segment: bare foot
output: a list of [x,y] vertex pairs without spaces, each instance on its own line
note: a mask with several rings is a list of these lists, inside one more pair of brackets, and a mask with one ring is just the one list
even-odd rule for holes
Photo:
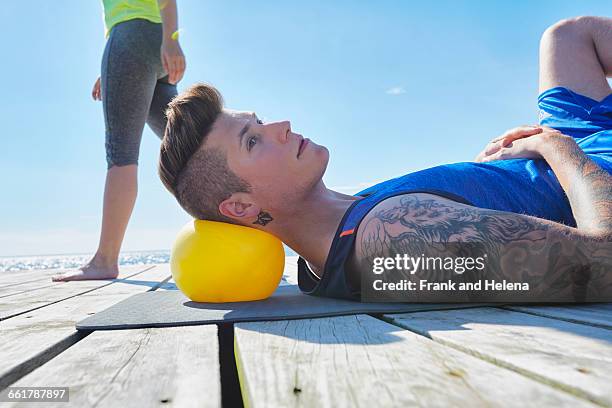
[[118,268],[117,263],[111,264],[105,263],[98,260],[97,256],[93,256],[95,257],[85,265],[76,270],[66,272],[62,274],[53,276],[51,280],[56,282],[61,281],[92,280],[109,279],[115,279],[118,275]]

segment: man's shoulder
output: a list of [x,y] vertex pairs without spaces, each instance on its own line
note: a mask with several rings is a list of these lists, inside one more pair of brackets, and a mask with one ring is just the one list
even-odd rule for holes
[[[354,243],[350,253],[345,262],[345,268],[348,272],[347,276],[353,287],[359,287],[361,274],[371,269],[374,258],[395,256],[398,251],[414,250],[421,254],[422,248],[428,237],[423,236],[423,228],[438,232],[444,228],[449,217],[453,217],[457,208],[464,208],[470,206],[436,194],[420,192],[410,192],[389,197],[381,201],[371,208],[361,221],[356,231]],[[415,243],[412,238],[419,238]]]
[[369,210],[362,220],[356,232],[354,247],[349,260],[350,264],[356,266],[374,256],[384,256],[389,249],[391,241],[399,235],[412,229],[411,225],[415,223],[424,223],[435,224],[441,215],[448,210],[449,205],[453,207],[460,206],[464,207],[467,205],[442,196],[429,193],[414,192],[397,195],[384,199]]

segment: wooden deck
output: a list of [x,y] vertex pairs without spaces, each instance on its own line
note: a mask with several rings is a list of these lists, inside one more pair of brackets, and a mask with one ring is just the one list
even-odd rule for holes
[[[318,407],[359,406],[525,406],[544,407],[612,406],[612,304],[553,307],[485,307],[376,316],[364,315],[284,321],[77,333],[75,323],[134,294],[146,291],[176,290],[167,264],[122,267],[119,280],[55,283],[49,277],[58,271],[25,271],[0,274],[0,391],[9,387],[69,387],[69,402],[26,403],[0,402],[0,406],[146,407],[151,406],[236,406],[275,407],[293,406]],[[288,281],[296,283],[296,257],[289,257],[285,273]]]

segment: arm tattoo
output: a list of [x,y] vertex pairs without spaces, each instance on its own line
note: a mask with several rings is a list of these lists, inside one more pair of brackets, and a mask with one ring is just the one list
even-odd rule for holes
[[545,150],[543,156],[557,177],[570,203],[578,228],[584,232],[596,236],[607,238],[612,237],[612,176],[587,156],[575,142],[574,140],[567,136],[553,138]]
[[[396,205],[373,213],[362,227],[362,236],[360,243],[361,273],[369,273],[375,257],[413,256],[443,254],[457,256],[456,247],[461,250],[460,256],[480,256],[487,253],[486,267],[481,271],[467,272],[460,276],[464,281],[485,279],[504,280],[529,283],[530,289],[525,295],[525,301],[584,301],[598,299],[612,299],[612,250],[610,242],[588,238],[578,233],[576,229],[525,215],[496,211],[459,204],[445,199],[427,198],[412,193],[393,201]],[[448,280],[454,272],[437,271],[420,271],[409,279]],[[476,294],[473,300],[497,300],[493,294],[484,292]]]
[[[570,163],[576,162],[576,169],[566,193],[570,201],[573,212],[579,228],[583,228],[595,231],[608,231],[609,236],[612,229],[612,176],[605,171],[590,159],[582,151],[570,150],[566,153],[570,158]],[[564,151],[560,151],[558,155],[563,155]],[[561,149],[567,149],[564,145]]]

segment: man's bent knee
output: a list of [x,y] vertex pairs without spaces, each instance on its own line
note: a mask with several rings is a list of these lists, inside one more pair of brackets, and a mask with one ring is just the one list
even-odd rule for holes
[[596,17],[586,16],[579,16],[561,20],[550,26],[545,30],[542,36],[542,41],[564,39],[566,40],[571,39],[584,39],[589,37],[589,29],[592,24],[591,24]]

